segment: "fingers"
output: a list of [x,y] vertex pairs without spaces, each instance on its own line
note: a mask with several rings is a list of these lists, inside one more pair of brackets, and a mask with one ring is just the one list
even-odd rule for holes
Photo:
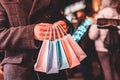
[[[34,31],[34,39],[39,40],[41,40],[39,39],[43,36],[45,36],[46,32],[49,31],[50,26],[52,26],[52,24],[46,23],[41,23],[36,25],[35,24]],[[44,34],[43,33],[41,37],[41,33],[43,30]]]
[[46,40],[52,40],[50,41],[60,38],[64,37],[61,35],[60,36],[56,35],[55,38],[52,34],[52,36],[42,36],[38,39],[41,41]]
[[54,25],[58,24],[62,26],[62,28],[67,29],[68,29],[68,27],[66,23],[63,21],[61,20],[56,22],[52,25]]
[[[52,40],[63,37],[67,32],[68,30],[68,28],[65,22],[63,21],[59,21],[57,22],[53,23],[55,24],[43,23],[42,23],[35,25],[34,30],[34,39],[42,41],[41,40],[47,39],[48,41],[48,39],[51,40]],[[57,24],[61,25],[58,27],[62,28],[60,29],[63,30],[62,34],[59,28],[57,31],[56,29],[54,33],[53,28],[55,29],[54,26],[55,28]],[[59,34],[58,35],[58,33],[59,33]]]
[[38,28],[38,30],[43,31],[47,31],[50,27],[51,26],[53,25],[51,24],[45,23],[41,23],[36,25]]
[[[52,31],[43,32],[45,31],[40,31],[39,36],[38,35],[37,40],[43,41],[44,39],[49,40],[54,40],[60,38],[61,38],[66,34],[59,32],[54,31],[56,32]],[[58,33],[59,33],[59,34],[58,35]]]

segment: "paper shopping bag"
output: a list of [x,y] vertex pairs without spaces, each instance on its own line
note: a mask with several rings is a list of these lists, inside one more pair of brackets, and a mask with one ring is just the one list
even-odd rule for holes
[[[54,29],[54,36],[56,34],[57,37],[57,39],[55,40],[56,41],[56,50],[57,50],[58,66],[59,67],[59,70],[63,70],[63,69],[66,69],[69,68],[69,64],[67,59],[67,57],[62,45],[62,43],[61,43],[60,38],[61,38],[59,29],[57,28],[57,25],[54,25],[53,28]],[[54,39],[55,39],[56,37]],[[57,34],[56,33],[57,33]]]
[[[44,37],[44,39],[41,47],[38,55],[37,60],[34,66],[34,70],[40,72],[45,72],[46,73],[47,72],[47,68],[48,64],[47,63],[48,59],[49,45],[52,33],[51,30],[51,26],[47,31]],[[50,33],[48,37],[49,37],[47,40],[47,35],[50,28]]]
[[[69,63],[69,68],[72,68],[79,65],[80,64],[80,62],[73,49],[72,48],[68,41],[67,41],[66,37],[68,35],[62,27],[61,25],[57,24],[56,28],[59,33],[59,34],[62,34],[62,38],[59,38],[62,44],[64,50],[67,57],[67,59]],[[65,34],[64,33],[65,33]],[[66,34],[66,35],[65,35]]]
[[60,39],[62,43],[62,45],[64,49],[69,63],[69,67],[72,68],[79,65],[80,63],[80,62],[73,49],[67,40],[65,36],[64,37]]
[[48,57],[48,50],[49,44],[49,40],[44,40],[42,44],[41,48],[39,52],[37,60],[34,66],[34,70],[40,72],[46,72],[47,70],[47,63],[48,59],[47,61]]
[[50,41],[49,43],[49,47],[48,51],[49,49],[48,53],[48,57],[47,60],[48,58],[47,65],[47,69],[46,73],[49,74],[54,73],[58,73],[59,69],[58,71],[58,65],[57,61],[58,63],[57,58],[56,45],[55,41]]
[[79,60],[80,61],[81,61],[85,58],[87,57],[86,53],[85,53],[75,40],[74,40],[70,34],[69,34],[65,36],[67,37],[66,38],[70,45],[74,51]]
[[69,68],[69,64],[64,50],[60,40],[59,38],[57,41],[56,39],[56,46],[57,54],[58,58],[57,56],[58,60],[59,71],[60,70]]

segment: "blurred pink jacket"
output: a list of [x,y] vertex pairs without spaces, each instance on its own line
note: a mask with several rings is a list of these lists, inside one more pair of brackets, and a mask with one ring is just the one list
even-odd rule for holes
[[[108,50],[104,48],[103,43],[104,39],[106,36],[108,30],[104,29],[98,29],[96,24],[94,24],[90,27],[89,31],[88,36],[89,34],[89,38],[92,40],[95,40],[95,45],[96,51],[105,52],[109,51]],[[118,14],[115,9],[114,9],[110,7],[107,7],[99,11],[97,15],[95,17],[96,21],[97,19],[98,18],[105,18],[116,19],[120,18],[118,15]]]

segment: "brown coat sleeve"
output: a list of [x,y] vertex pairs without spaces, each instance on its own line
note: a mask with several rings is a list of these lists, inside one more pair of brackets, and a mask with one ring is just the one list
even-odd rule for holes
[[33,31],[34,25],[21,26],[15,27],[10,27],[8,22],[9,22],[7,18],[8,15],[7,15],[5,10],[0,3],[0,49],[20,49],[18,50],[23,49],[32,49],[39,48],[34,44]]

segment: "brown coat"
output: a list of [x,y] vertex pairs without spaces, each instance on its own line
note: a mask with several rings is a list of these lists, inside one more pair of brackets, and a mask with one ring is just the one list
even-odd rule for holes
[[[2,60],[2,64],[6,64],[4,65],[5,71],[4,69],[5,75],[7,75],[4,80],[37,80],[32,76],[35,75],[31,72],[35,72],[33,70],[34,63],[38,52],[41,44],[41,42],[35,41],[33,37],[33,30],[34,26],[36,23],[45,22],[53,23],[54,22],[61,19],[64,19],[64,17],[60,12],[61,7],[66,6],[66,4],[70,4],[65,0],[26,0],[0,0],[0,48],[1,50],[5,50],[5,57],[3,61]],[[61,2],[64,5],[60,5]],[[72,1],[73,0],[69,1],[72,2]]]

